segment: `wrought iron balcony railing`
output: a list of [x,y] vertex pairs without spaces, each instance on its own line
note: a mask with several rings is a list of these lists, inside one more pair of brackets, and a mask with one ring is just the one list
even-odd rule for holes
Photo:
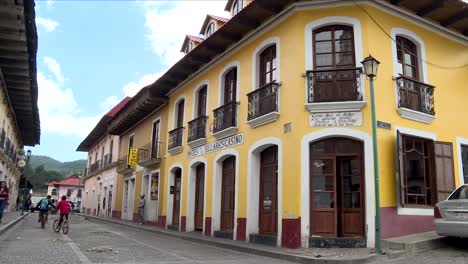
[[236,102],[230,102],[226,104],[213,110],[214,114],[214,125],[213,132],[215,133],[221,131],[230,127],[236,127],[237,125],[237,107],[238,103]]
[[251,120],[269,113],[278,111],[278,95],[279,83],[270,83],[258,89],[248,94],[247,93],[248,99],[248,120]]
[[346,68],[342,69],[314,70],[306,72],[307,78],[307,85],[308,103],[331,102],[354,101],[362,101],[363,99],[361,88],[360,89],[361,84],[360,77],[362,70],[361,68]]
[[188,123],[188,129],[189,127],[188,134],[188,142],[191,142],[198,139],[205,138],[206,138],[206,136],[207,116],[200,116],[193,120]]
[[396,78],[396,82],[398,89],[398,106],[401,108],[406,108],[417,111],[427,114],[431,115],[435,115],[434,98],[434,86],[415,80],[402,76]]
[[95,172],[100,169],[100,161],[96,161],[95,163],[91,164],[91,165],[88,171],[89,173],[90,174],[91,174]]
[[117,162],[117,170],[119,173],[123,173],[132,169],[133,168],[129,165],[128,164],[128,157],[126,154],[126,156],[119,158]]
[[159,150],[161,142],[155,142],[153,143],[149,143],[143,146],[138,149],[138,164],[145,166],[152,165],[157,162],[160,158],[160,154]]
[[183,134],[184,127],[179,127],[169,132],[169,136],[168,149],[172,149],[177,147],[182,146],[182,142]]

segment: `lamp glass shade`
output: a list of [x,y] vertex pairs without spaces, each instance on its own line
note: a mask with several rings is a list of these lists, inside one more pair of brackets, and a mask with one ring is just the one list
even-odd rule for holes
[[30,157],[32,153],[32,151],[30,150],[27,151],[27,156]]
[[364,59],[361,63],[363,64],[365,74],[369,77],[373,77],[376,76],[380,62],[376,60],[376,59],[369,55],[369,56]]

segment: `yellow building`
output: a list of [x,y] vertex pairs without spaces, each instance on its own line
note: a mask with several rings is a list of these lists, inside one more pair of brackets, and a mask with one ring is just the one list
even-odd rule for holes
[[[128,111],[116,121],[112,133],[121,136],[121,157],[126,156],[129,148],[141,148],[154,138],[151,126],[157,116],[162,116],[159,141],[163,142],[159,155],[157,224],[185,232],[200,230],[206,235],[294,248],[344,243],[364,247],[374,247],[376,230],[371,109],[369,83],[362,70],[361,61],[370,53],[381,62],[375,82],[378,148],[382,224],[381,229],[383,238],[433,230],[433,205],[446,197],[456,186],[468,181],[468,123],[463,121],[465,102],[468,98],[468,43],[466,18],[455,14],[467,6],[462,2],[447,2],[443,8],[426,6],[426,1],[257,1],[248,4],[244,1],[229,1],[227,8],[234,16],[214,32],[202,31],[210,34],[193,48],[182,47],[188,53],[155,83],[145,88],[130,102]],[[135,220],[138,193],[147,191],[152,173],[158,170],[137,165],[117,182],[123,193],[117,195],[116,205],[122,204],[122,219]],[[244,9],[232,10],[235,3]]]

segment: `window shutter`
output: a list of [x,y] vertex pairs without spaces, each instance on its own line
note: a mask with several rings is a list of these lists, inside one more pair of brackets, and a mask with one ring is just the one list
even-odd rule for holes
[[436,175],[437,201],[441,201],[446,199],[455,188],[454,178],[453,149],[452,143],[448,142],[434,142],[434,152]]
[[401,205],[407,204],[406,203],[406,198],[405,200],[406,195],[405,184],[404,158],[405,156],[403,144],[403,134],[401,133],[397,130],[396,147],[396,159],[397,177],[397,181],[399,188],[396,192],[400,194],[400,201]]

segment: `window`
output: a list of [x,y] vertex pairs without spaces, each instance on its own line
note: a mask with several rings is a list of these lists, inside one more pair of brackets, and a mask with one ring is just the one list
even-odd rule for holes
[[209,23],[209,24],[206,31],[206,38],[210,37],[214,32],[215,30],[215,26],[214,22],[213,22]]
[[237,98],[236,99],[237,87],[237,69],[238,68],[234,67],[225,74],[224,79],[224,104],[230,103],[232,102],[236,102]]
[[108,163],[112,163],[113,146],[113,140],[111,140],[110,143],[109,152]]
[[401,202],[403,206],[430,206],[439,201],[446,199],[454,189],[454,182],[453,159],[452,144],[445,142],[438,142],[423,138],[402,134],[398,132],[397,140],[398,154],[398,170],[400,185]]
[[462,157],[462,161],[463,173],[464,183],[467,184],[468,184],[468,146],[462,145],[461,147]]
[[186,53],[188,53],[193,49],[193,45],[192,41],[188,41],[186,49]]
[[185,99],[182,99],[176,104],[175,109],[174,124],[175,128],[173,130],[169,131],[168,150],[171,150],[176,149],[173,151],[168,151],[173,155],[178,153],[183,150],[181,149],[182,143],[183,134],[184,112]]
[[259,83],[260,87],[262,87],[272,82],[275,82],[277,79],[276,49],[276,45],[271,45],[271,46],[265,49],[260,55],[260,70],[259,75],[260,73]]
[[232,7],[231,14],[231,16],[235,16],[237,14],[241,11],[243,7],[242,4],[243,6],[242,0],[234,0]]
[[463,186],[458,189],[447,199],[452,200],[468,199],[468,186]]
[[207,93],[207,87],[205,84],[203,87],[199,89],[197,99],[198,100],[197,105],[197,117],[205,116],[206,114]]
[[67,189],[67,197],[70,197],[72,195],[73,191],[73,189]]
[[418,60],[418,56],[417,47],[413,42],[401,36],[397,36],[396,39],[397,50],[398,74],[412,79],[419,80]]
[[184,107],[185,101],[186,100],[181,100],[177,105],[176,125],[176,129],[177,128],[183,127]]
[[351,68],[355,67],[354,40],[353,28],[350,26],[338,25],[324,27],[314,30],[313,35],[314,62],[314,69],[319,70],[343,68]]
[[158,120],[153,123],[152,133],[152,137],[151,154],[151,158],[157,158],[158,156],[159,136],[160,120]]

